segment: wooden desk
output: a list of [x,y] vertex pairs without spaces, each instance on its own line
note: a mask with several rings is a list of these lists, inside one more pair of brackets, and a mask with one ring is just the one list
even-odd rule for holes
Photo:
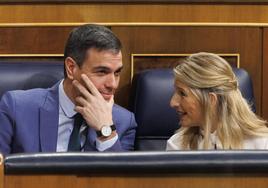
[[126,175],[120,175],[108,176],[92,174],[79,176],[75,175],[35,175],[9,175],[5,176],[5,188],[51,188],[84,188],[88,187],[93,188],[137,188],[141,187],[146,188],[167,188],[171,187],[188,188],[198,188],[202,187],[211,188],[236,188],[240,187],[247,188],[267,188],[268,184],[268,180],[267,176],[255,175],[256,176],[244,175],[239,176],[231,175],[195,175],[197,176],[190,175],[170,174],[172,175],[154,174],[142,174],[130,176]]
[[82,188],[86,187],[95,188],[124,188],[122,187],[135,188],[139,187],[148,188],[155,187],[166,188],[170,187],[191,188],[203,187],[214,188],[232,188],[236,187],[251,188],[268,188],[268,151],[209,151],[191,152],[179,151],[177,152],[139,152],[105,153],[76,153],[72,154],[68,153],[47,154],[23,155],[9,157],[5,159],[5,166],[4,187],[7,188],[68,188]]
[[3,188],[4,186],[4,173],[3,158],[1,154],[0,157],[0,188]]

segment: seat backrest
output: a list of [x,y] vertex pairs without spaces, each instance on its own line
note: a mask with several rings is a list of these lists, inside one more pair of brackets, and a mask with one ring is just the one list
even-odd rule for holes
[[0,62],[0,98],[4,92],[11,90],[21,90],[36,88],[47,88],[53,85],[58,81],[64,77],[63,63],[58,61],[54,62],[48,61],[50,62]]
[[[135,116],[138,126],[136,137],[135,150],[165,150],[166,145],[166,141],[179,127],[178,122],[178,117],[176,114],[175,110],[170,107],[169,103],[174,91],[174,87],[173,84],[174,80],[173,69],[149,69],[141,72],[135,75],[133,79],[130,100],[130,110],[134,112]],[[234,72],[237,77],[239,82],[239,86],[243,95],[249,102],[252,106],[253,111],[255,112],[255,105],[252,84],[251,80],[248,74],[245,70],[238,68],[233,68]]]

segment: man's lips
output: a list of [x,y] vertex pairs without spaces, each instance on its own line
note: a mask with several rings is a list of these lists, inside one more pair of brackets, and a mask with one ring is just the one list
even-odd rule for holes
[[101,95],[105,98],[103,99],[108,99],[108,100],[115,94],[113,93],[105,93],[101,92]]
[[112,92],[99,92],[103,95],[114,95],[114,93]]

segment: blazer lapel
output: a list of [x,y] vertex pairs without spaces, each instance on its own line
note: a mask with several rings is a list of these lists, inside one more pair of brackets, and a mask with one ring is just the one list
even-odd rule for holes
[[40,139],[41,151],[44,152],[56,152],[57,140],[58,132],[59,112],[59,100],[58,87],[59,83],[58,83],[52,87],[48,92],[48,94],[44,104],[40,109]]

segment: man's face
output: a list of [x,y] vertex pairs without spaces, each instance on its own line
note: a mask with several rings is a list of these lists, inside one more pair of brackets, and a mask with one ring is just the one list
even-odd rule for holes
[[87,51],[87,57],[84,62],[82,66],[76,71],[74,75],[74,79],[78,80],[81,84],[85,85],[81,80],[81,75],[82,73],[86,74],[93,83],[105,100],[109,101],[111,99],[115,92],[119,84],[120,76],[121,71],[123,66],[122,61],[122,56],[121,51],[116,54],[112,52],[114,51],[107,50],[99,51],[93,48]]

